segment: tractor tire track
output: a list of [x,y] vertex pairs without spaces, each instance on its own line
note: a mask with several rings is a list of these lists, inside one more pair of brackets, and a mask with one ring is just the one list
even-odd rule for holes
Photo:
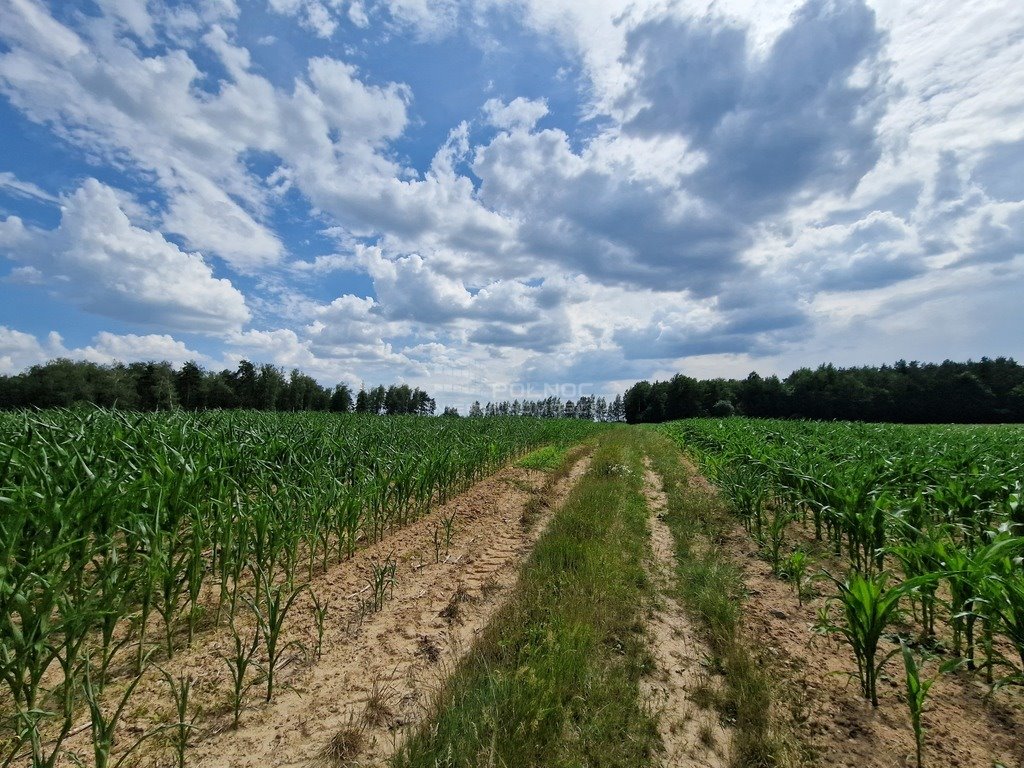
[[[545,474],[509,467],[484,480],[416,522],[355,553],[351,560],[330,569],[311,585],[312,591],[332,604],[322,658],[306,668],[297,668],[273,702],[245,713],[240,729],[211,732],[190,751],[189,764],[227,768],[334,765],[367,766],[384,764],[427,712],[434,693],[496,612],[515,581],[519,567],[556,508],[589,466],[589,457],[578,460],[567,475],[549,487]],[[394,587],[379,612],[366,612],[366,583],[376,565],[386,562],[396,564]],[[455,514],[451,547],[435,561],[437,525]],[[537,494],[542,494],[540,514],[531,527],[523,525],[524,513]],[[309,609],[297,603],[297,613]]]
[[642,681],[642,691],[650,707],[658,716],[658,728],[664,750],[657,759],[662,766],[693,766],[697,768],[725,768],[730,765],[731,733],[721,724],[718,712],[704,704],[700,691],[716,691],[719,686],[705,666],[710,655],[694,624],[676,598],[675,576],[676,568],[675,547],[672,533],[663,518],[667,510],[667,497],[662,488],[661,478],[650,468],[650,459],[645,459],[643,491],[650,514],[652,559],[648,563],[648,574],[658,596],[649,613],[647,627],[655,669]]

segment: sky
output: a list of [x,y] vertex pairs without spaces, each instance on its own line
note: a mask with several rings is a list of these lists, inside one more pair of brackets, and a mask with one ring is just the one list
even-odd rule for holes
[[328,386],[402,382],[425,388],[442,404],[465,408],[471,401],[621,392],[638,379],[786,374],[799,367],[1024,355],[1024,4],[1016,0],[678,0],[194,0],[0,0],[0,374],[10,374],[57,356],[96,361],[193,360],[210,369],[234,368],[241,358],[304,370]]

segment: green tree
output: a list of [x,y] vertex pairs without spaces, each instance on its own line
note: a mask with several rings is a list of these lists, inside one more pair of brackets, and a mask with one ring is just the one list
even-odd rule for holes
[[345,413],[350,412],[353,408],[353,399],[351,390],[345,383],[338,383],[335,387],[330,399],[330,410],[333,412]]

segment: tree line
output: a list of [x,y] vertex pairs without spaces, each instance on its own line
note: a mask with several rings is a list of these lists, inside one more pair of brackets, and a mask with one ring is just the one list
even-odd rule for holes
[[[605,422],[620,422],[625,420],[625,409],[622,395],[618,395],[609,402],[605,397],[581,396],[575,402],[570,399],[563,401],[558,397],[553,396],[537,400],[488,402],[484,407],[477,400],[471,405],[468,416],[473,417],[512,416],[523,416],[539,418],[563,418]],[[450,413],[450,409],[446,409],[446,415],[459,415]]]
[[755,372],[743,379],[721,379],[700,380],[678,374],[667,381],[637,382],[624,395],[625,418],[629,423],[660,422],[698,416],[726,416],[735,414],[763,418],[795,418],[903,423],[985,423],[1024,422],[1024,367],[1010,358],[982,358],[978,361],[930,363],[900,361],[891,365],[839,368],[830,364],[796,370],[783,379],[776,376],[762,377]]
[[64,359],[56,359],[11,376],[0,376],[0,409],[66,407],[85,404],[134,410],[150,411],[180,408],[190,410],[223,409],[252,409],[257,410],[358,412],[384,414],[433,414],[435,402],[425,391],[405,385],[378,386],[354,395],[348,384],[340,383],[332,388],[322,386],[312,377],[295,368],[288,373],[280,367],[242,360],[234,370],[209,371],[191,360],[177,369],[168,361],[102,364]]

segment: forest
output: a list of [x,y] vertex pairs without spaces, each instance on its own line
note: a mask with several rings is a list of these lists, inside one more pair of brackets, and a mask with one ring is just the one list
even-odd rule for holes
[[[640,381],[613,398],[581,396],[576,403],[555,398],[492,403],[473,403],[466,415],[476,417],[508,415],[637,423],[657,423],[692,417],[741,415],[746,417],[905,423],[1016,423],[1024,421],[1024,367],[1011,358],[982,358],[978,361],[929,363],[899,361],[891,365],[842,368],[831,364],[796,370],[784,378],[750,373],[745,379],[696,379],[679,373],[666,381]],[[0,376],[0,409],[67,407],[84,404],[139,411],[233,409],[272,411],[318,411],[434,415],[437,403],[426,391],[404,384],[380,385],[354,392],[346,383],[327,388],[305,372],[242,360],[235,370],[209,371],[191,361],[176,369],[170,362],[99,363],[57,359],[12,376]],[[454,407],[444,408],[445,416],[460,415]]]
[[991,359],[983,357],[979,361],[955,362],[947,360],[939,364],[900,361],[892,365],[840,368],[830,364],[796,370],[784,379],[775,376],[763,377],[753,372],[743,380],[723,379],[700,380],[678,374],[667,381],[637,382],[624,395],[625,419],[630,423],[654,423],[701,416],[742,415],[761,418],[791,418],[903,423],[1000,423],[1024,421],[1024,367],[1012,359],[1002,357]]
[[404,385],[377,386],[354,394],[348,385],[341,383],[332,388],[323,387],[312,377],[294,368],[288,375],[279,367],[242,360],[235,370],[208,371],[194,362],[187,362],[176,370],[169,361],[103,364],[65,359],[57,359],[12,376],[0,376],[0,409],[68,407],[85,404],[128,410],[155,411],[179,408],[187,410],[238,409],[269,411],[321,411],[432,415],[436,402],[424,391]]

